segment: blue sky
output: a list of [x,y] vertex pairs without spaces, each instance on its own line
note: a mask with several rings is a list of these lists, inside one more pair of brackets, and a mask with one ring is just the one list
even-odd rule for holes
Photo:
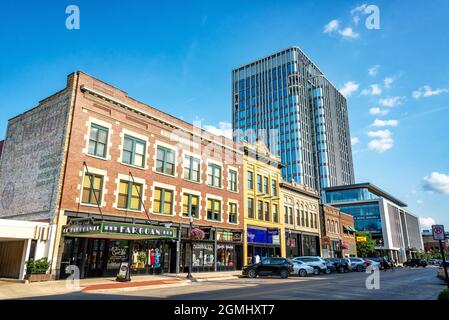
[[[231,119],[231,69],[294,44],[301,47],[335,85],[347,94],[357,182],[372,182],[407,203],[412,211],[429,223],[433,220],[449,227],[449,73],[449,42],[446,34],[449,29],[449,2],[444,0],[424,1],[379,1],[366,3],[378,6],[380,13],[380,29],[366,29],[365,24],[364,2],[341,1],[130,1],[73,1],[2,1],[0,13],[0,139],[4,137],[8,119],[36,105],[39,100],[63,88],[68,74],[76,70],[81,70],[125,90],[131,96],[188,121],[200,120],[212,130],[226,129]],[[68,30],[65,26],[66,8],[71,3],[80,8],[80,30]]]

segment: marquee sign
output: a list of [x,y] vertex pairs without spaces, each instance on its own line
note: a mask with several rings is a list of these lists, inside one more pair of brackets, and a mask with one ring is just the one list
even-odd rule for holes
[[119,239],[122,237],[131,238],[129,237],[146,238],[176,238],[176,228],[168,228],[149,225],[120,223],[105,221],[95,221],[92,219],[72,219],[69,224],[63,227],[63,236],[82,237],[93,236],[106,238],[115,238]]

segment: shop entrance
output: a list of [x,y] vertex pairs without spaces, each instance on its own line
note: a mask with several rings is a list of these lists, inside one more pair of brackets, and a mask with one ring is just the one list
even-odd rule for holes
[[281,250],[279,246],[274,246],[252,245],[248,245],[248,262],[249,264],[254,263],[268,257],[281,257]]

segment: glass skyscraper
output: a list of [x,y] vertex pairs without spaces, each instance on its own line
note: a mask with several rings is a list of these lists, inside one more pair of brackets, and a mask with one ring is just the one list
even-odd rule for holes
[[282,178],[287,181],[293,180],[318,190],[331,186],[353,184],[354,176],[346,99],[307,56],[297,47],[292,47],[232,70],[233,87],[232,103],[234,139],[238,141],[247,140],[250,144],[260,140],[264,142],[272,153],[280,157],[286,167],[282,169]]

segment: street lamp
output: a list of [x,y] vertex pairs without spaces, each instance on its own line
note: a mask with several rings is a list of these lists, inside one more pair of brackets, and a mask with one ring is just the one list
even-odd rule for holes
[[192,272],[191,274],[192,269],[193,251],[193,243],[192,236],[193,222],[193,218],[194,217],[190,216],[189,225],[189,229],[190,247],[190,252],[189,263],[189,267],[187,277],[189,280],[193,279]]

